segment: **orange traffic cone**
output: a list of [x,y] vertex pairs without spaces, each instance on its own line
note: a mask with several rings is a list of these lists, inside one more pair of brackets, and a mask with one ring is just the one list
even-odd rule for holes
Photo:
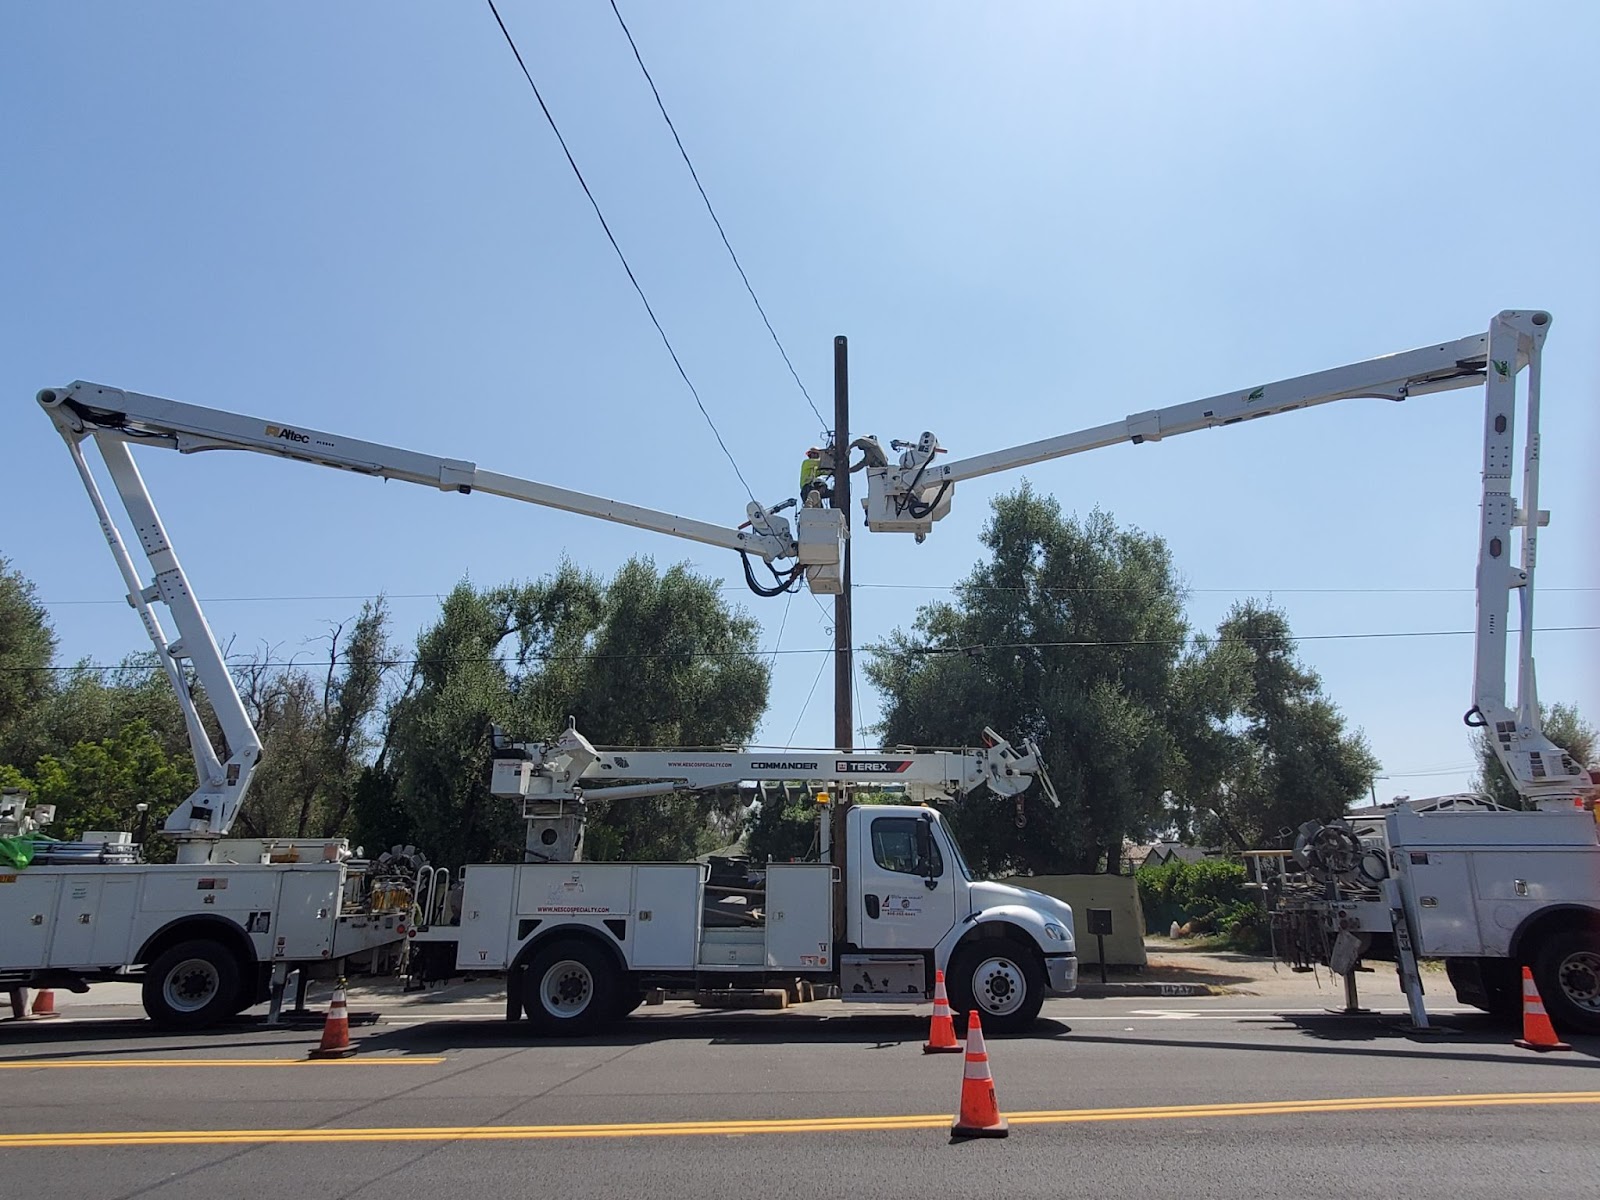
[[1532,976],[1531,970],[1526,966],[1522,966],[1523,994],[1523,1037],[1513,1043],[1522,1048],[1538,1051],[1567,1050],[1572,1046],[1558,1040]]
[[46,988],[38,991],[31,1009],[30,1015],[34,1018],[49,1018],[58,1016],[55,1006],[53,990]]
[[350,1041],[345,989],[346,981],[341,977],[337,982],[326,1020],[320,1044],[309,1053],[310,1059],[332,1059],[348,1057],[356,1053],[356,1046]]
[[1008,1136],[1008,1123],[999,1113],[978,1012],[974,1010],[970,1015],[967,1030],[966,1056],[960,1108],[951,1130],[952,1137],[985,1137],[1002,1138]]
[[936,970],[934,1004],[929,1037],[923,1048],[924,1054],[959,1052],[964,1048],[956,1038],[942,970]]

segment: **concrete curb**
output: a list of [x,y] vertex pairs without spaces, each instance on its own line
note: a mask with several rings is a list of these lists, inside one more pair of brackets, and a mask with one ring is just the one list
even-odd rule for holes
[[1149,996],[1173,998],[1222,995],[1232,994],[1234,989],[1221,985],[1202,983],[1162,983],[1156,982],[1142,983],[1109,982],[1101,985],[1098,981],[1086,982],[1081,980],[1072,997],[1086,999]]

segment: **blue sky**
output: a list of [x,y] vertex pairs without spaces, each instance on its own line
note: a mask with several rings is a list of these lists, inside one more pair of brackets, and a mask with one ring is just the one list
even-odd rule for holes
[[[960,457],[1145,410],[1480,331],[1502,307],[1543,307],[1556,317],[1546,354],[1539,625],[1597,624],[1600,397],[1600,162],[1592,147],[1600,9],[1585,5],[1370,4],[621,4],[734,245],[819,407],[831,414],[831,338],[850,336],[854,426],[887,439],[931,429]],[[0,436],[8,450],[0,550],[39,585],[68,656],[111,662],[144,642],[65,452],[31,396],[77,377],[399,445],[716,522],[738,524],[746,500],[609,248],[485,5],[398,3],[7,5],[0,19],[0,157],[10,181],[0,242]],[[1469,630],[1472,626],[1482,398],[1476,389],[1392,405],[1361,400],[1139,448],[1118,447],[1024,472],[1072,512],[1098,506],[1169,541],[1198,627],[1213,627],[1237,597],[1271,597],[1301,635]],[[293,654],[381,590],[407,640],[454,582],[538,577],[568,557],[604,573],[641,552],[719,576],[764,624],[764,647],[824,648],[831,602],[747,597],[733,554],[487,497],[462,498],[251,456],[144,454],[140,461],[218,633]],[[504,4],[501,9],[609,220],[746,477],[764,500],[787,496],[817,426],[738,282],[605,0]],[[1463,787],[1472,762],[1460,716],[1470,701],[1470,636],[1306,641],[1302,654],[1384,762],[1381,796]],[[990,497],[1021,482],[1018,474],[967,483],[929,542],[858,533],[856,642],[872,643],[971,569]],[[781,654],[762,741],[831,742],[830,670],[806,705],[821,657]],[[1538,639],[1541,693],[1600,717],[1600,634],[1554,631]]]

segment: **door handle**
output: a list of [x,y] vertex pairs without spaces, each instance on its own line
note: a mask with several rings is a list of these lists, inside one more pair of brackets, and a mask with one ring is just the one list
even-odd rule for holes
[[878,897],[873,894],[865,894],[864,899],[865,905],[868,917],[876,919],[880,916],[880,902]]

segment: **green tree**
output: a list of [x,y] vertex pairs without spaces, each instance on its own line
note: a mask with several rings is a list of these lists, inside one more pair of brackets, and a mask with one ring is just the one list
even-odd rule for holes
[[1124,836],[1146,832],[1183,761],[1173,727],[1189,719],[1175,704],[1188,630],[1168,550],[1160,538],[1120,527],[1098,508],[1085,519],[1063,517],[1058,504],[1027,487],[997,499],[981,538],[991,555],[955,588],[955,601],[922,607],[911,635],[898,630],[868,659],[867,676],[886,698],[881,732],[890,743],[972,744],[985,724],[1009,736],[1037,739],[1063,803],[1055,811],[1030,792],[1025,800],[1027,828],[1014,827],[1012,802],[977,793],[953,811],[953,822],[974,865],[981,871],[1039,873],[1117,870]]
[[[1548,739],[1590,770],[1600,769],[1600,749],[1595,728],[1583,719],[1576,706],[1557,702],[1547,707],[1540,705],[1542,725]],[[1496,803],[1512,808],[1522,808],[1522,802],[1494,751],[1484,730],[1472,733],[1473,746],[1479,761],[1478,773],[1471,785],[1473,789],[1486,795]]]
[[1238,712],[1232,724],[1238,738],[1230,748],[1219,738],[1217,756],[1188,780],[1190,805],[1202,808],[1211,818],[1200,823],[1210,840],[1228,840],[1240,849],[1283,844],[1303,821],[1342,813],[1366,793],[1379,766],[1360,731],[1347,733],[1341,712],[1324,693],[1319,675],[1299,662],[1289,624],[1283,612],[1253,600],[1236,604],[1221,625],[1200,669],[1215,670],[1224,682],[1222,692],[1239,698]]
[[[375,845],[410,840],[444,863],[520,860],[524,835],[518,811],[488,794],[491,723],[520,739],[552,738],[570,717],[595,745],[713,745],[749,739],[765,706],[769,668],[756,656],[756,622],[727,607],[715,585],[679,565],[659,574],[650,560],[632,560],[606,583],[568,563],[545,581],[478,590],[463,582],[446,598],[439,621],[419,637],[415,664],[404,695],[393,704],[380,767],[360,783],[361,832]],[[736,797],[677,797],[590,803],[585,855],[594,859],[683,857],[725,842],[737,833]]]
[[[6,758],[26,768],[46,754],[62,756],[80,742],[94,742],[113,734],[133,720],[143,720],[171,760],[191,759],[184,718],[165,671],[157,664],[153,650],[127,655],[117,667],[106,670],[81,663],[62,672],[55,688],[15,732],[6,749]],[[209,704],[197,684],[191,684],[204,724],[216,730]]]
[[[633,559],[604,586],[583,657],[553,662],[538,676],[536,710],[546,729],[556,727],[560,716],[573,715],[581,732],[597,745],[691,747],[743,743],[752,736],[766,705],[771,667],[756,655],[759,626],[750,616],[725,604],[716,584],[678,564],[659,574],[649,559]],[[685,858],[733,841],[741,832],[737,797],[731,789],[720,793],[591,803],[585,855],[592,858],[654,860]]]
[[147,723],[136,718],[99,740],[78,742],[59,757],[49,753],[39,760],[34,771],[36,802],[57,806],[56,820],[49,833],[70,841],[86,830],[134,830],[138,823],[137,804],[148,804],[148,829],[158,830],[170,811],[190,793],[195,782],[186,762],[173,762]]
[[21,790],[34,796],[37,792],[37,786],[34,781],[13,765],[0,762],[0,790]]
[[392,660],[386,631],[387,611],[382,598],[367,604],[347,630],[341,623],[328,636],[328,657],[314,675],[307,667],[275,665],[270,648],[235,671],[242,698],[263,743],[263,757],[239,820],[239,831],[256,836],[337,836],[346,833],[360,782],[378,742],[376,727],[382,709],[384,681]]
[[783,862],[816,854],[818,802],[803,788],[790,785],[787,789],[769,786],[745,816],[744,839],[747,853],[754,862],[763,863],[772,860]]
[[1181,717],[1172,723],[1179,761],[1170,782],[1162,825],[1181,842],[1214,841],[1219,819],[1216,814],[1219,798],[1249,762],[1248,746],[1240,735],[1239,715],[1251,694],[1254,656],[1250,648],[1237,639],[1222,640],[1202,635],[1184,655],[1176,673],[1172,710]]
[[11,566],[8,560],[0,556],[0,748],[11,762],[15,760],[11,742],[53,692],[52,670],[57,642],[46,611],[37,599],[34,585]]
[[[463,581],[444,600],[439,620],[419,636],[411,681],[390,712],[389,754],[383,769],[393,783],[395,798],[389,829],[365,834],[369,841],[391,838],[420,845],[434,861],[454,865],[469,862],[516,861],[519,823],[511,805],[496,803],[487,789],[491,724],[506,723],[513,710],[513,674],[499,657],[502,644],[515,635],[529,645],[538,634],[527,624],[539,599],[524,588],[501,587],[481,593]],[[365,796],[362,812],[373,812],[378,798]]]

